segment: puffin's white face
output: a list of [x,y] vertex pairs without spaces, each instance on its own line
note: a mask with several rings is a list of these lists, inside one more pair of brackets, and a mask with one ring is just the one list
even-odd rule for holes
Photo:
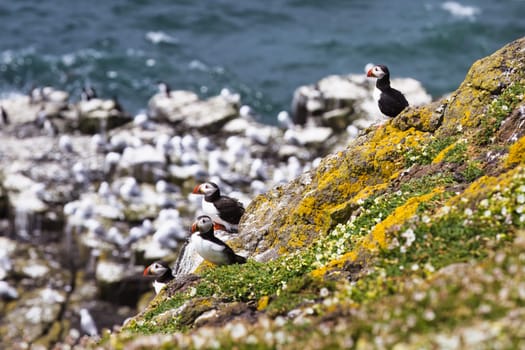
[[381,67],[376,65],[369,70],[367,74],[367,77],[374,77],[380,79],[384,77],[385,75],[386,74]]
[[198,186],[198,192],[204,194],[204,195],[208,195],[216,191],[217,191],[217,187],[210,183],[206,182]]
[[212,220],[209,216],[203,215],[204,216],[199,216],[192,226],[192,232],[196,232],[197,230],[200,232],[206,232],[210,231],[213,227],[214,224]]
[[145,271],[144,270],[144,275],[149,275],[160,276],[164,274],[167,270],[167,268],[161,264],[157,262],[154,262],[154,263],[147,267]]

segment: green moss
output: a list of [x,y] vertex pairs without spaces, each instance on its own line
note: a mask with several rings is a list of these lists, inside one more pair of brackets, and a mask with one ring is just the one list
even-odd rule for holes
[[465,141],[461,142],[457,142],[452,149],[451,149],[446,153],[444,157],[444,161],[449,162],[462,164],[467,158],[467,145]]
[[405,159],[405,166],[409,167],[415,164],[426,165],[431,164],[435,157],[443,150],[455,142],[457,138],[452,136],[447,136],[445,137],[432,137],[430,141],[422,145],[418,148],[413,148],[408,150],[404,155]]
[[469,162],[466,167],[462,172],[462,176],[466,179],[464,180],[469,183],[482,176],[483,176],[484,172],[479,162],[473,161]]

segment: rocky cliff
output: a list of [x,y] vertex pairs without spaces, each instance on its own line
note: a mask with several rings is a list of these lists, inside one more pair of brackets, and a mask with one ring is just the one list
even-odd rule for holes
[[525,332],[525,157],[525,37],[507,45],[492,55],[475,62],[460,87],[447,98],[416,108],[410,108],[383,125],[372,127],[341,151],[324,158],[318,166],[287,183],[256,197],[248,207],[241,223],[239,236],[230,242],[235,249],[249,252],[249,262],[244,265],[219,267],[201,266],[196,275],[179,277],[164,289],[143,312],[130,320],[119,330],[103,334],[100,340],[86,339],[77,348],[155,349],[198,348],[290,348],[295,349],[344,348],[516,348],[524,345]]

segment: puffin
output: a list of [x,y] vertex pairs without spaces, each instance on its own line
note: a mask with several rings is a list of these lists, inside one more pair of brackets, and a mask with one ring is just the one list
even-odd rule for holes
[[157,261],[146,267],[143,273],[144,276],[155,276],[155,280],[152,284],[155,290],[155,293],[158,294],[163,287],[171,280],[175,278],[174,277],[171,269],[166,262],[162,261]]
[[235,199],[227,196],[221,195],[220,190],[217,184],[213,182],[205,182],[194,187],[193,194],[203,194],[204,196],[202,203],[202,209],[204,213],[211,216],[216,223],[223,226],[224,230],[231,232],[238,232],[238,224],[245,210],[242,203]]
[[210,216],[204,215],[200,215],[192,225],[191,230],[192,234],[190,240],[190,242],[198,253],[206,260],[216,265],[220,265],[241,264],[246,263],[246,258],[238,255],[225,243],[214,235],[214,223]]
[[378,103],[380,111],[387,116],[393,118],[397,116],[404,108],[408,106],[408,103],[404,95],[399,91],[391,87],[390,82],[390,74],[386,65],[376,65],[367,71],[367,77],[373,77],[377,78],[376,86],[381,92]]

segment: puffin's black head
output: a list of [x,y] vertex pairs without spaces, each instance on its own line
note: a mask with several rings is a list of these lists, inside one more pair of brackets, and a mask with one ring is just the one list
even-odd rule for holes
[[370,69],[367,73],[367,77],[374,77],[380,79],[386,76],[389,76],[390,74],[388,69],[387,66],[383,65],[376,65]]
[[208,196],[214,193],[220,193],[219,190],[220,192],[218,185],[213,182],[205,182],[195,187],[192,193],[195,194],[203,194]]
[[156,261],[150,265],[144,270],[143,275],[146,276],[154,276],[158,277],[163,275],[166,271],[170,270],[170,269],[167,263],[162,261]]
[[213,220],[208,216],[206,215],[202,215],[198,217],[197,218],[192,225],[191,230],[192,233],[198,232],[205,233],[212,231],[213,233],[214,224]]

